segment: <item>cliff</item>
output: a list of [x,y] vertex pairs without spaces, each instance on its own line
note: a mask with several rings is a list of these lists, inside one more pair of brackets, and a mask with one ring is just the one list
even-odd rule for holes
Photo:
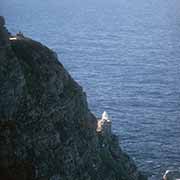
[[137,169],[133,161],[127,154],[123,152],[119,146],[117,137],[110,132],[106,134],[96,131],[97,127],[97,119],[90,111],[87,104],[86,95],[81,87],[76,83],[58,60],[55,53],[40,43],[20,35],[12,38],[6,29],[3,17],[0,17],[0,179],[6,180],[104,180],[139,180],[146,179]]

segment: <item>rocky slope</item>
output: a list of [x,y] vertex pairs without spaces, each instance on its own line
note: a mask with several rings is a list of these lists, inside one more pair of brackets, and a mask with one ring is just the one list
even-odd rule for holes
[[83,90],[71,77],[58,60],[56,54],[51,50],[39,43],[21,35],[12,38],[6,29],[4,19],[0,16],[0,179],[7,180],[76,180],[139,180],[146,179],[137,169],[133,161],[126,153],[122,152],[118,144],[118,140],[116,136],[110,133],[106,134],[96,130],[97,126],[97,119],[90,111],[87,104],[86,95]]

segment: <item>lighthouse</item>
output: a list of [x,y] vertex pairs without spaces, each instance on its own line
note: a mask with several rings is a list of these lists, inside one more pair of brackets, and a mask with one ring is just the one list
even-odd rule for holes
[[102,115],[102,117],[99,121],[98,119],[97,130],[97,132],[99,132],[104,135],[111,135],[111,120],[110,120],[107,112],[105,110]]

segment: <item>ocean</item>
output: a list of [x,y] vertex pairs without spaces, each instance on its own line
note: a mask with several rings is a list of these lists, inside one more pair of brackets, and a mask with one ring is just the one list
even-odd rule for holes
[[6,17],[8,29],[14,34],[21,30],[26,35],[43,43],[58,53],[59,59],[77,82],[82,86],[88,97],[89,107],[96,116],[100,117],[103,111],[107,111],[112,121],[113,132],[119,136],[121,146],[134,160],[140,169],[148,174],[150,180],[158,180],[167,169],[180,169],[180,1],[176,0],[110,0],[35,0],[28,1],[20,0],[1,0],[0,10],[0,14]]

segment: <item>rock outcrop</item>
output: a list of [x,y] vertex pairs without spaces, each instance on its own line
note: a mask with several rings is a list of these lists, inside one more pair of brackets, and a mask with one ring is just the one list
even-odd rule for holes
[[96,131],[97,127],[97,119],[90,111],[87,104],[86,95],[81,87],[76,83],[58,60],[56,54],[51,50],[39,43],[23,36],[10,38],[10,35],[4,26],[6,21],[0,16],[0,179],[7,180],[78,180],[137,180],[146,179],[137,169],[133,161],[126,153],[122,152],[118,144],[118,140],[116,136],[110,133],[106,136],[102,133]]

